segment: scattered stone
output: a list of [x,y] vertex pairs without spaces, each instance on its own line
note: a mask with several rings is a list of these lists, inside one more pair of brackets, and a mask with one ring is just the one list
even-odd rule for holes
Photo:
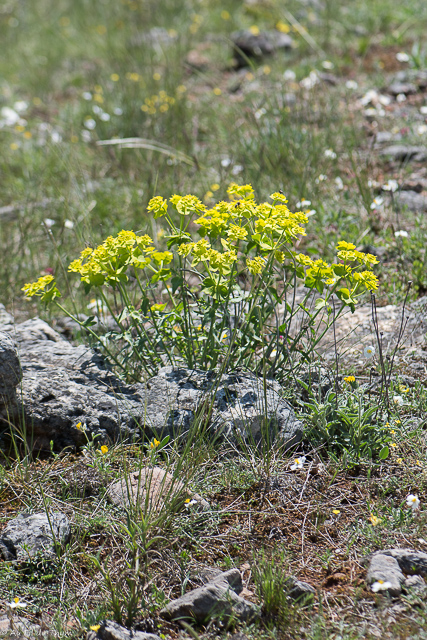
[[290,576],[285,582],[287,595],[288,595],[293,599],[297,601],[302,601],[312,600],[316,592],[314,588],[309,584],[303,581],[299,580],[293,576]]
[[401,208],[407,208],[411,211],[416,212],[427,212],[427,196],[420,193],[414,191],[406,190],[396,194],[395,200],[397,205]]
[[387,131],[380,131],[375,134],[375,145],[382,145],[382,144],[401,140],[402,137],[400,133],[395,134],[391,132]]
[[405,582],[405,577],[401,570],[398,562],[392,557],[381,552],[373,555],[367,573],[367,581],[368,585],[372,585],[374,582],[381,581],[388,582],[392,585],[387,590],[390,596],[398,596],[401,592],[402,588],[401,585]]
[[97,632],[91,631],[86,634],[86,640],[160,640],[159,636],[155,634],[130,630],[113,621],[105,620],[100,623],[100,627]]
[[146,410],[146,424],[153,432],[161,435],[175,437],[190,430],[191,426],[198,417],[209,416],[209,431],[213,437],[224,437],[239,442],[240,440],[260,442],[265,437],[268,428],[270,443],[277,437],[289,447],[300,441],[302,434],[302,425],[296,418],[292,407],[280,396],[281,388],[279,384],[270,380],[265,391],[261,379],[252,374],[237,372],[222,375],[220,379],[215,371],[206,372],[182,368],[164,367],[159,371],[158,375],[149,380]]
[[213,581],[201,587],[196,588],[177,599],[172,601],[160,612],[161,616],[169,620],[193,620],[202,623],[214,618],[228,619],[232,617],[244,621],[252,621],[259,616],[259,608],[244,599],[237,594],[230,581],[234,581],[234,574],[227,572],[220,575]]
[[4,305],[0,302],[0,330],[3,332],[12,332],[14,325],[14,319],[12,315],[7,312]]
[[24,512],[9,522],[0,535],[0,550],[5,560],[23,562],[28,561],[36,557],[42,557],[46,559],[52,559],[55,555],[55,544],[64,544],[70,539],[70,526],[67,516],[59,512],[53,512],[48,517],[46,513],[29,514]]
[[238,67],[248,66],[248,58],[262,58],[263,56],[270,55],[281,49],[290,49],[293,45],[293,38],[287,34],[282,33],[278,31],[260,31],[257,35],[248,30],[242,30],[232,34],[231,37],[234,49],[233,54]]
[[[397,561],[401,570],[408,574],[412,575],[417,574],[423,576],[427,576],[427,553],[409,549],[401,549],[398,548],[394,549],[380,550],[379,554],[391,557]],[[375,557],[375,553],[373,557]]]
[[0,405],[4,404],[7,408],[10,402],[15,402],[16,392],[16,388],[22,379],[22,373],[20,363],[16,346],[8,333],[0,332]]
[[290,405],[281,397],[281,385],[269,380],[265,394],[262,380],[253,374],[236,372],[225,374],[218,380],[218,373],[179,368],[165,367],[146,384],[126,385],[117,378],[99,354],[84,346],[73,346],[46,323],[37,318],[15,326],[13,334],[17,344],[23,376],[20,393],[24,405],[14,415],[0,416],[8,426],[11,419],[22,433],[26,430],[32,449],[50,451],[52,441],[54,450],[80,447],[96,435],[98,443],[139,438],[143,433],[150,438],[168,435],[172,437],[185,437],[195,420],[201,418],[213,436],[260,442],[269,429],[270,443],[277,436],[290,446],[301,440],[302,427]]
[[107,494],[111,502],[120,507],[125,509],[139,505],[148,511],[158,511],[165,506],[165,502],[170,503],[177,508],[183,507],[186,499],[190,499],[190,506],[198,506],[204,510],[211,508],[209,503],[197,494],[192,494],[186,489],[184,484],[171,474],[159,467],[143,467],[141,471],[131,473],[108,487]]
[[392,145],[385,148],[380,151],[380,156],[389,157],[397,161],[406,162],[410,161],[423,162],[427,160],[427,147],[423,146],[397,145]]
[[[134,386],[124,384],[113,374],[101,356],[83,345],[74,346],[64,339],[46,323],[36,318],[14,326],[13,335],[18,347],[23,375],[20,391],[24,411],[20,408],[12,418],[16,427],[22,432],[26,431],[29,444],[36,450],[50,451],[51,440],[56,451],[69,447],[73,448],[82,446],[96,434],[100,443],[140,436],[142,419],[144,412],[145,388],[142,384]],[[81,422],[81,430],[76,427]]]
[[424,580],[421,576],[417,575],[411,575],[405,579],[405,581],[403,585],[405,589],[410,590],[420,591],[425,589],[426,585],[425,581]]
[[387,91],[394,96],[401,94],[409,95],[417,93],[418,89],[416,85],[412,83],[406,82],[400,82],[396,81],[389,85]]
[[10,617],[6,615],[0,615],[0,638],[4,638],[8,640],[23,640],[25,639],[34,640],[38,638],[44,638],[49,636],[48,631],[43,631],[39,625],[35,625],[25,618],[16,616]]

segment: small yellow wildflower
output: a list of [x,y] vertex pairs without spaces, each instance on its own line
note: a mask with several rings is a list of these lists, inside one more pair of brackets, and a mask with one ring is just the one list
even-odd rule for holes
[[276,25],[276,29],[281,32],[284,33],[289,33],[291,29],[290,30],[290,26],[282,21],[279,21]]
[[220,189],[220,185],[217,183],[213,183],[215,184],[212,184],[210,188],[212,191],[216,191]]
[[389,445],[393,448],[396,448],[397,446],[397,444],[396,443],[392,443]]
[[349,384],[353,383],[354,381],[355,383],[355,377],[352,375],[345,377],[344,380],[346,382]]
[[153,74],[153,78],[155,81],[159,81],[161,78],[161,74],[157,72]]
[[20,146],[16,143],[11,143],[10,145],[10,149],[13,150],[17,150],[19,147]]
[[340,510],[335,509],[331,512],[336,515],[340,514]]
[[32,137],[32,133],[29,131],[25,131],[23,135],[24,135],[24,138],[29,139],[33,138]]
[[97,632],[100,628],[100,625],[99,624],[97,625],[92,625],[90,626],[90,630],[95,631],[93,632]]
[[423,466],[421,462],[418,460],[416,460],[416,465],[421,467]]
[[215,87],[213,90],[214,95],[219,96],[222,94],[222,90],[218,87]]
[[117,82],[120,78],[120,77],[117,73],[113,73],[110,75],[110,79],[114,82]]
[[263,68],[263,72],[265,75],[269,75],[271,72],[271,67],[267,65],[266,64]]
[[106,445],[102,445],[100,449],[102,454],[105,455],[108,453],[108,447]]
[[82,422],[80,422],[76,424],[76,428],[79,430],[82,430]]
[[100,35],[105,35],[107,31],[107,29],[105,25],[98,25],[96,28],[97,33]]
[[397,458],[396,461],[398,464],[402,464],[403,462],[403,458]]
[[254,25],[252,25],[249,29],[252,35],[258,36],[260,32],[260,30],[258,26]]
[[395,423],[396,425],[401,424],[401,420],[396,420]]
[[231,17],[229,12],[225,10],[224,9],[221,13],[221,18],[224,20],[229,20],[230,18]]
[[185,504],[189,504],[190,503],[190,499],[188,497],[185,501]]
[[382,519],[372,514],[371,515],[369,519],[373,526],[375,526],[381,523]]
[[396,431],[394,430],[390,430],[390,434],[393,435],[395,435]]
[[160,441],[154,438],[155,439],[151,442],[150,443],[150,448],[154,449],[158,447],[160,445]]

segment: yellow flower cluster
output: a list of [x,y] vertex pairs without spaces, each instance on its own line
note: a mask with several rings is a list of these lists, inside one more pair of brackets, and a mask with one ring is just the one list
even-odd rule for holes
[[158,111],[164,113],[168,111],[170,107],[175,104],[176,100],[174,97],[170,96],[162,89],[159,93],[145,99],[143,104],[141,106],[141,110],[146,113],[153,115]]
[[73,261],[69,266],[68,271],[80,274],[81,280],[89,285],[101,286],[105,282],[115,287],[119,282],[127,282],[128,278],[126,274],[127,269],[131,266],[138,270],[150,266],[155,273],[160,274],[160,278],[169,277],[170,271],[163,268],[173,259],[173,254],[169,251],[164,252],[156,251],[152,244],[152,240],[148,235],[138,236],[132,231],[121,230],[116,237],[110,236],[100,245],[94,249],[87,248],[82,251],[79,259]]

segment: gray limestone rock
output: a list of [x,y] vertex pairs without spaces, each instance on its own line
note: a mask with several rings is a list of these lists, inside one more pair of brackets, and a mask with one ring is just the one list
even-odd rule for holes
[[302,435],[302,425],[296,418],[293,409],[280,395],[281,388],[277,383],[269,381],[265,390],[262,380],[251,374],[238,372],[222,375],[220,380],[215,372],[206,372],[181,368],[164,367],[148,382],[148,391],[146,416],[147,426],[163,437],[167,435],[173,437],[188,432],[197,417],[206,420],[207,415],[211,435],[215,437],[225,437],[238,442],[242,440],[259,442],[268,435],[271,443],[277,436],[290,446],[299,441]]
[[293,599],[298,601],[305,600],[312,600],[316,592],[314,588],[309,584],[303,581],[299,580],[293,576],[291,576],[285,580],[287,594]]
[[105,620],[100,623],[100,627],[97,632],[90,631],[86,636],[86,640],[160,640],[159,636],[155,634],[130,630],[113,621]]
[[16,388],[22,379],[22,373],[20,363],[16,346],[8,333],[0,332],[0,404],[7,405],[10,401],[14,401],[16,394]]
[[409,190],[405,190],[396,195],[396,203],[400,209],[407,207],[410,211],[419,212],[427,212],[427,196],[421,193]]
[[45,638],[47,639],[50,635],[48,631],[44,630],[38,625],[32,623],[24,617],[20,616],[0,615],[0,638],[10,640],[33,640]]
[[414,161],[419,162],[423,162],[427,160],[427,147],[423,146],[414,146],[397,144],[386,147],[379,152],[381,156],[392,158],[394,160],[402,162]]
[[390,596],[398,596],[401,592],[405,577],[401,570],[397,561],[392,557],[381,552],[373,555],[367,573],[367,581],[368,585],[381,581],[391,583],[387,590]]
[[238,596],[230,582],[232,576],[226,576],[231,572],[226,572],[205,585],[192,590],[181,597],[170,602],[166,607],[161,610],[160,615],[169,620],[193,620],[202,623],[214,618],[227,619],[233,617],[243,621],[251,621],[259,616],[259,609],[253,604]]
[[[427,553],[409,549],[403,549],[398,548],[383,550],[377,553],[387,556],[392,557],[398,564],[401,570],[408,574],[412,575],[417,574],[423,576],[427,576]],[[373,557],[375,557],[375,553]]]
[[290,49],[293,45],[293,39],[287,34],[282,33],[278,31],[260,31],[257,35],[248,30],[241,30],[232,34],[231,37],[234,49],[233,53],[238,66],[242,67],[248,65],[248,58],[260,58],[267,55],[270,55],[281,49]]
[[426,584],[424,580],[421,576],[417,575],[411,575],[405,579],[405,581],[403,585],[405,589],[405,590],[409,590],[420,591],[424,590],[426,586]]
[[107,491],[107,495],[112,503],[122,508],[134,507],[138,504],[148,511],[158,511],[164,507],[165,503],[172,503],[178,508],[184,506],[185,500],[190,499],[190,507],[198,506],[202,509],[209,509],[209,503],[197,494],[191,494],[185,487],[184,483],[176,478],[171,474],[159,467],[144,467],[140,471],[131,473],[110,485]]
[[[112,373],[100,355],[83,345],[74,346],[63,338],[46,323],[37,318],[15,326],[13,335],[18,346],[23,376],[20,394],[24,411],[18,410],[14,420],[16,428],[27,433],[31,448],[49,451],[51,440],[55,450],[78,447],[86,443],[88,438],[98,434],[98,442],[119,440],[133,437],[141,432],[141,417],[144,412],[145,388],[142,384],[134,386],[124,384]],[[86,430],[87,437],[82,429],[76,428],[80,422]]]
[[[15,428],[21,433],[26,432],[28,442],[32,449],[50,451],[52,442],[55,451],[82,446],[92,437],[97,436],[97,443],[140,438],[144,433],[150,438],[162,435],[185,438],[194,422],[199,419],[213,437],[224,437],[257,442],[268,436],[271,441],[277,436],[290,446],[301,440],[302,427],[290,405],[281,398],[281,386],[271,380],[264,389],[262,381],[253,374],[236,372],[222,375],[219,380],[217,372],[206,372],[181,368],[164,367],[147,383],[125,384],[117,378],[99,354],[82,345],[74,346],[42,320],[36,318],[14,326],[13,335],[18,348],[23,376],[20,392],[23,408],[18,408],[12,419]],[[8,430],[11,416],[0,414],[0,418]]]
[[64,544],[70,539],[70,526],[67,516],[59,512],[49,513],[49,519],[46,513],[29,514],[25,513],[21,514],[9,522],[0,535],[0,551],[6,561],[13,561],[24,562],[36,557],[53,558],[55,554],[55,544]]
[[415,84],[408,82],[402,82],[396,81],[389,85],[387,91],[394,96],[401,94],[409,95],[417,93],[418,88]]

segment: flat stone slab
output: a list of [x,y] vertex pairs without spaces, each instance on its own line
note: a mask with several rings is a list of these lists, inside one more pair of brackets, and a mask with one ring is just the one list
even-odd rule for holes
[[59,512],[48,514],[44,513],[31,514],[25,513],[21,514],[9,522],[1,533],[0,538],[0,551],[6,561],[12,561],[25,562],[40,556],[50,559],[55,556],[55,544],[65,544],[70,539],[70,526],[67,516]]
[[[378,552],[380,554],[391,557],[397,562],[401,570],[410,575],[414,575],[427,576],[427,553],[410,549],[394,548],[396,549],[389,549]],[[374,554],[374,557],[378,554]]]
[[[270,443],[278,436],[290,447],[302,438],[302,424],[295,416],[293,409],[281,396],[282,388],[273,381],[268,381],[266,390],[261,379],[252,374],[236,372],[219,376],[218,372],[207,372],[182,368],[165,367],[146,383],[126,384],[119,380],[99,354],[82,345],[74,346],[42,320],[35,318],[15,326],[9,334],[16,342],[23,375],[18,394],[23,406],[0,408],[0,427],[2,421],[7,432],[11,421],[20,433],[26,433],[29,446],[34,450],[51,451],[51,442],[55,451],[80,447],[95,435],[99,444],[118,441],[165,436],[186,438],[194,422],[199,420],[213,437],[259,442],[268,435]],[[9,353],[10,341],[5,333],[5,352]]]
[[367,573],[367,581],[368,585],[372,585],[376,582],[380,582],[389,583],[389,587],[384,591],[388,592],[390,596],[396,596],[400,595],[405,578],[397,561],[393,557],[381,553],[373,554]]
[[212,581],[187,593],[181,597],[172,601],[160,611],[160,615],[166,619],[175,621],[184,620],[202,623],[214,618],[227,619],[233,617],[243,621],[252,621],[259,616],[259,608],[238,595],[230,581],[235,578],[227,572],[220,575]]
[[186,489],[185,485],[171,474],[159,467],[150,468],[146,467],[139,471],[131,473],[108,487],[107,494],[110,501],[117,506],[127,509],[139,505],[148,511],[158,511],[164,507],[165,503],[174,503],[178,507],[183,507],[186,500],[190,500],[191,506],[196,505],[203,509],[209,509],[209,503],[197,494],[192,494]]
[[222,375],[218,380],[218,374],[214,371],[207,372],[182,368],[164,367],[147,384],[148,389],[146,413],[147,426],[163,437],[167,435],[174,437],[189,431],[198,415],[203,422],[204,416],[209,415],[209,431],[212,436],[230,439],[238,443],[241,438],[247,442],[259,442],[268,435],[271,443],[277,436],[290,447],[302,438],[302,424],[296,417],[292,407],[281,397],[281,386],[273,381],[268,381],[266,390],[262,380],[251,374],[240,372],[233,372]]
[[386,147],[379,152],[380,156],[386,156],[400,162],[409,161],[423,162],[427,160],[427,147],[423,146],[397,145],[393,145]]
[[138,631],[130,630],[111,620],[103,620],[100,624],[98,631],[91,631],[87,633],[86,640],[160,640],[159,636],[155,634]]

